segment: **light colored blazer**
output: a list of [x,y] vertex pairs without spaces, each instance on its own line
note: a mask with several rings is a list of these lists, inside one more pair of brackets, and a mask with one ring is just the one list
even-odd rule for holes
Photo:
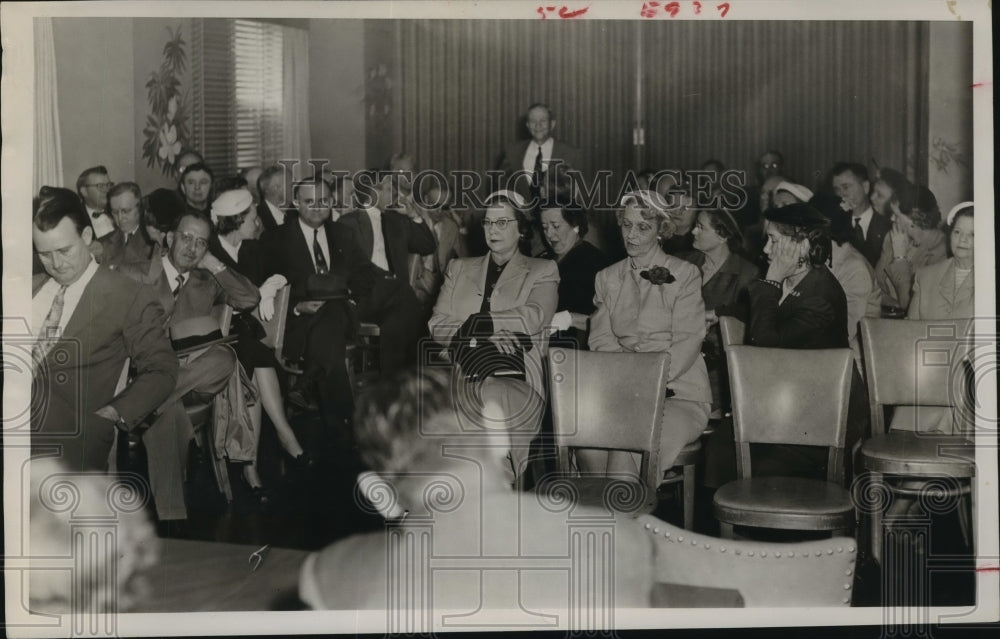
[[[525,357],[527,383],[544,398],[546,388],[543,361],[548,342],[548,327],[557,306],[559,277],[556,263],[552,260],[529,258],[517,252],[506,266],[495,287],[489,304],[495,332],[503,329],[530,334],[534,347]],[[429,324],[432,337],[443,344],[448,344],[468,317],[479,312],[483,299],[489,254],[484,257],[452,259]]]
[[[669,387],[675,392],[675,398],[703,402],[712,402],[706,366],[701,355],[701,346],[706,333],[705,314],[700,271],[696,265],[659,251],[651,265],[666,266],[676,278],[675,282],[652,287],[641,309],[619,301],[626,278],[631,278],[631,265],[627,258],[599,272],[595,281],[595,313],[591,316],[589,343],[591,350],[614,352],[670,352]],[[631,334],[631,327],[638,325],[639,335]]]
[[944,261],[921,268],[916,273],[907,318],[919,320],[972,318],[974,314],[974,269],[958,288],[955,284],[955,258],[949,258]]

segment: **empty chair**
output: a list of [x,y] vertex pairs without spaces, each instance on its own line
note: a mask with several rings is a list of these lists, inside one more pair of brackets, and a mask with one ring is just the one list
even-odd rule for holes
[[[637,521],[655,541],[655,580],[661,584],[709,589],[728,589],[738,591],[744,607],[768,607],[851,606],[854,576],[857,551],[855,539],[842,537],[793,543],[774,543],[714,538],[679,529],[650,515],[644,515]],[[689,607],[704,606],[696,597],[690,602]]]
[[[941,501],[969,495],[970,509],[974,509],[974,445],[967,437],[971,427],[953,405],[959,402],[958,408],[965,408],[967,373],[964,367],[969,321],[939,320],[900,320],[865,318],[860,322],[872,417],[872,437],[861,446],[861,464],[872,474],[860,480],[873,484],[857,486],[859,495],[872,495],[872,486],[888,488],[904,508],[917,498],[925,486],[924,480],[934,480],[934,500]],[[881,560],[883,503],[865,503],[862,509],[871,514],[871,549],[874,559]],[[968,535],[968,514],[961,504],[958,513],[963,530]],[[885,411],[895,406],[888,433],[885,428]]]
[[[727,357],[732,392],[738,479],[721,487],[714,495],[714,511],[723,536],[732,536],[734,526],[798,530],[828,530],[844,535],[853,527],[854,515],[850,493],[842,487],[848,401],[853,358],[849,349],[794,350],[733,345],[728,348]],[[822,447],[826,449],[826,480],[784,476],[752,476],[751,443]]]
[[[656,490],[662,478],[657,474],[661,430],[669,357],[668,353],[621,353],[578,351],[573,349],[551,348],[549,354],[550,391],[559,478],[546,480],[541,490],[569,489],[581,504],[602,506],[612,510],[640,513],[652,511],[656,504]],[[641,456],[639,476],[573,476],[572,451],[579,448],[627,451],[637,453]]]

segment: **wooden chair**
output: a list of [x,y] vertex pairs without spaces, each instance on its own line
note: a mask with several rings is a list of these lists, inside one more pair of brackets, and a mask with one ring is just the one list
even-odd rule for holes
[[[732,392],[738,479],[721,487],[714,496],[714,510],[724,537],[732,537],[734,526],[800,530],[830,530],[843,535],[854,526],[854,514],[850,493],[842,487],[847,413],[853,359],[850,349],[797,350],[731,345],[727,353]],[[750,443],[820,446],[827,448],[827,481],[790,477],[752,477]]]
[[[949,432],[928,432],[934,428],[950,422],[954,400],[964,396],[966,380],[962,364],[966,354],[968,321],[924,321],[865,318],[860,322],[871,411],[872,437],[863,443],[861,449],[862,466],[872,473],[861,481],[871,481],[874,486],[887,487],[896,498],[916,499],[923,488],[923,482],[899,482],[904,479],[948,478],[935,483],[935,499],[968,498],[971,512],[975,512],[975,474],[974,445],[966,436],[969,425],[960,418]],[[881,504],[866,504],[861,509],[870,514],[871,553],[877,562],[881,557],[883,514]],[[957,512],[963,532],[974,551],[974,540],[966,510],[963,503]],[[885,427],[885,408],[896,407],[887,433]],[[870,494],[871,487],[858,484],[859,494]]]
[[714,589],[736,589],[743,600],[743,606],[750,608],[833,606],[847,607],[851,605],[857,552],[855,539],[844,537],[793,543],[771,543],[741,540],[719,539],[679,529],[650,515],[643,515],[637,521],[651,537],[656,547],[655,578],[659,583]]
[[[664,406],[669,357],[667,353],[611,353],[552,348],[548,353],[551,404],[557,456],[558,479],[543,483],[543,490],[567,485],[582,504],[601,506],[608,509],[638,513],[651,511],[656,506],[656,492],[662,478],[657,474],[661,420]],[[570,451],[578,448],[630,451],[641,454],[640,478],[598,477],[573,476]]]
[[[696,467],[701,457],[703,448],[701,438],[685,446],[678,455],[674,467],[666,472],[657,491],[662,491],[666,486],[679,485],[681,490],[683,509],[683,529],[692,530],[694,525]],[[712,434],[714,430],[709,426],[702,435],[702,439]],[[676,472],[679,467],[680,473]]]
[[728,351],[728,347],[734,345],[740,345],[744,344],[745,334],[745,323],[736,318],[728,316],[721,316],[719,320],[720,331],[722,338],[724,349]]

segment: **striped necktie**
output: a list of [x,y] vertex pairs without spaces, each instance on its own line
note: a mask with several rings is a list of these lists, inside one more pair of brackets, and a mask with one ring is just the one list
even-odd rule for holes
[[32,361],[35,371],[51,350],[58,339],[58,330],[64,307],[64,301],[67,285],[62,285],[54,298],[49,311],[44,320],[32,350]]

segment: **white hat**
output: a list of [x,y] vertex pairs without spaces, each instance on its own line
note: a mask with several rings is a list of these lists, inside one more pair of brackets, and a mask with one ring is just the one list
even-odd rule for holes
[[951,226],[957,213],[964,209],[973,207],[974,203],[970,201],[966,201],[958,204],[952,208],[949,212],[946,217],[946,225]]
[[248,210],[252,204],[252,197],[249,192],[245,189],[240,188],[224,192],[213,201],[211,211],[211,217],[213,224],[217,223],[219,217],[228,217],[240,215]]
[[775,188],[773,192],[775,194],[780,191],[784,190],[792,195],[798,200],[803,203],[808,203],[813,197],[813,192],[804,186],[787,181],[781,181]]
[[518,209],[522,210],[526,209],[526,203],[523,197],[515,191],[504,189],[491,193],[486,199],[486,204],[488,205],[501,198],[505,198]]

